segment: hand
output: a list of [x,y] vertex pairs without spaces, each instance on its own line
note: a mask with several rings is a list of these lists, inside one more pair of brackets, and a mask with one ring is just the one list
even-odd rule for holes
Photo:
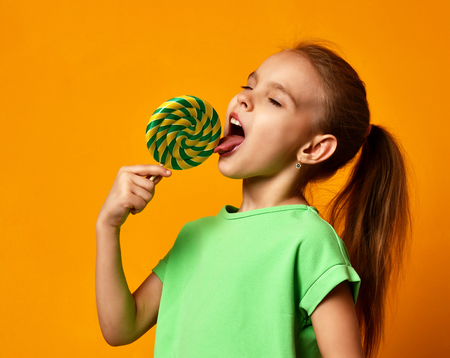
[[[104,224],[116,229],[120,227],[126,220],[130,213],[136,214],[142,211],[151,200],[153,198],[155,185],[159,183],[163,177],[169,177],[172,173],[165,168],[155,165],[137,165],[133,166],[122,167],[119,171],[112,187],[100,211],[97,223],[102,225]],[[153,182],[145,177],[157,176]]]

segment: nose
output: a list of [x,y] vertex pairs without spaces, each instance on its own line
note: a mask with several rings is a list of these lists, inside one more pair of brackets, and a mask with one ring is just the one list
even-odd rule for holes
[[251,111],[253,108],[253,99],[251,94],[251,90],[244,90],[237,95],[237,99],[238,105],[244,107],[244,109]]

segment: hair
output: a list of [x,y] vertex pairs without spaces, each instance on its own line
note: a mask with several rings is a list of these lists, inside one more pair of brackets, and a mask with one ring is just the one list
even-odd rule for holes
[[304,41],[289,50],[299,54],[308,59],[317,72],[321,85],[324,114],[313,123],[313,132],[335,135],[337,142],[336,150],[330,158],[316,165],[305,166],[297,191],[302,192],[308,184],[330,178],[356,156],[356,162],[345,185],[329,204],[329,220],[346,244],[352,264],[362,279],[356,310],[359,322],[365,357],[375,357],[383,335],[384,320],[388,286],[397,278],[402,265],[402,261],[407,245],[410,229],[410,215],[407,176],[401,147],[386,129],[377,125],[370,125],[370,115],[365,86],[354,69],[341,57],[322,43],[310,41]]

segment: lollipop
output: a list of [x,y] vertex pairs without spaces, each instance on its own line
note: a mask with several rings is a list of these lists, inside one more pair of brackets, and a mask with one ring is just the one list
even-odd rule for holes
[[180,96],[168,100],[158,107],[151,117],[147,126],[146,133],[146,138],[147,146],[154,159],[163,165],[168,168],[177,170],[188,169],[197,166],[206,160],[213,152],[214,148],[218,145],[221,132],[221,127],[218,115],[212,106],[207,102],[193,96]]

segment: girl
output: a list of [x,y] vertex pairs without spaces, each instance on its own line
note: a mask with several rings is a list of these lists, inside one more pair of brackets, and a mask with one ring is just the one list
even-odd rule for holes
[[[184,226],[172,249],[134,293],[130,293],[122,268],[119,240],[120,228],[129,214],[140,213],[153,197],[155,184],[172,174],[158,165],[142,165],[121,168],[98,217],[96,287],[99,321],[105,340],[112,345],[128,344],[139,338],[158,321],[154,357],[370,357],[376,354],[383,328],[384,306],[388,284],[400,266],[409,220],[408,197],[404,163],[398,146],[385,129],[371,124],[364,84],[350,65],[322,44],[303,42],[297,46],[269,57],[249,76],[247,84],[229,103],[224,134],[216,151],[220,155],[219,170],[224,176],[243,180],[243,200],[239,209],[227,205],[215,216],[200,219]],[[304,197],[307,186],[331,177],[359,153],[349,181],[330,205],[330,222],[341,235],[343,242]],[[145,179],[150,175],[158,176],[154,182]],[[359,291],[358,304],[354,306]]]

